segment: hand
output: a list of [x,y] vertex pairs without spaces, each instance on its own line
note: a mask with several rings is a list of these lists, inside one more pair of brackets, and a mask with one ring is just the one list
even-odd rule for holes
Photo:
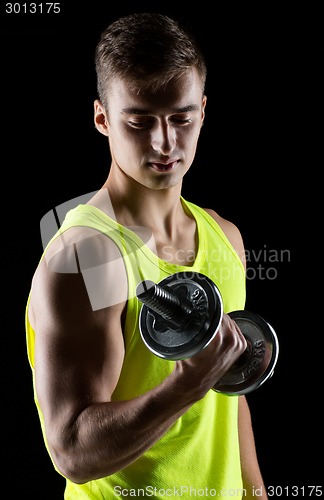
[[195,356],[182,360],[176,362],[176,369],[182,373],[184,380],[182,380],[183,390],[197,392],[203,397],[221,378],[243,353],[247,347],[247,342],[236,322],[230,318],[227,314],[223,314],[221,323],[215,336],[208,346]]

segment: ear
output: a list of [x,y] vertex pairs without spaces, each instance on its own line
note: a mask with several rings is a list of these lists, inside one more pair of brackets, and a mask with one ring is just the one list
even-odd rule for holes
[[202,101],[201,119],[201,126],[202,126],[204,121],[205,115],[205,109],[207,100],[207,96],[205,95],[204,94]]
[[109,125],[107,116],[106,111],[103,105],[99,100],[95,100],[94,103],[94,120],[95,126],[99,132],[108,137],[109,135]]

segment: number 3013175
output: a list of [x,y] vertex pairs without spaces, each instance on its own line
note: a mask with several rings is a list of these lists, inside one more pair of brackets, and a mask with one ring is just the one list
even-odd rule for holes
[[6,14],[59,14],[61,10],[60,2],[51,3],[49,2],[31,3],[7,2],[5,5],[5,10]]

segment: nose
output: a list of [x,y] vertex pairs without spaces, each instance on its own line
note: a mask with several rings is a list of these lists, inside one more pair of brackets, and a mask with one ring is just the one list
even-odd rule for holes
[[152,136],[151,140],[152,148],[156,151],[166,156],[171,154],[174,149],[176,144],[176,132],[174,128],[170,124],[166,123],[158,123],[152,132]]

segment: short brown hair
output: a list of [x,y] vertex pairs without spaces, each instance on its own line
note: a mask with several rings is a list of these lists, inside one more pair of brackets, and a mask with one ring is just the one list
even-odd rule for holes
[[107,27],[102,33],[95,52],[95,64],[97,76],[97,88],[100,100],[105,105],[106,98],[105,94],[110,80],[116,77],[127,79],[138,93],[148,90],[154,92],[162,88],[173,79],[182,75],[191,68],[196,68],[201,79],[202,85],[202,92],[204,92],[206,76],[206,65],[204,57],[196,41],[191,33],[168,16],[156,13],[134,13],[120,18]]

